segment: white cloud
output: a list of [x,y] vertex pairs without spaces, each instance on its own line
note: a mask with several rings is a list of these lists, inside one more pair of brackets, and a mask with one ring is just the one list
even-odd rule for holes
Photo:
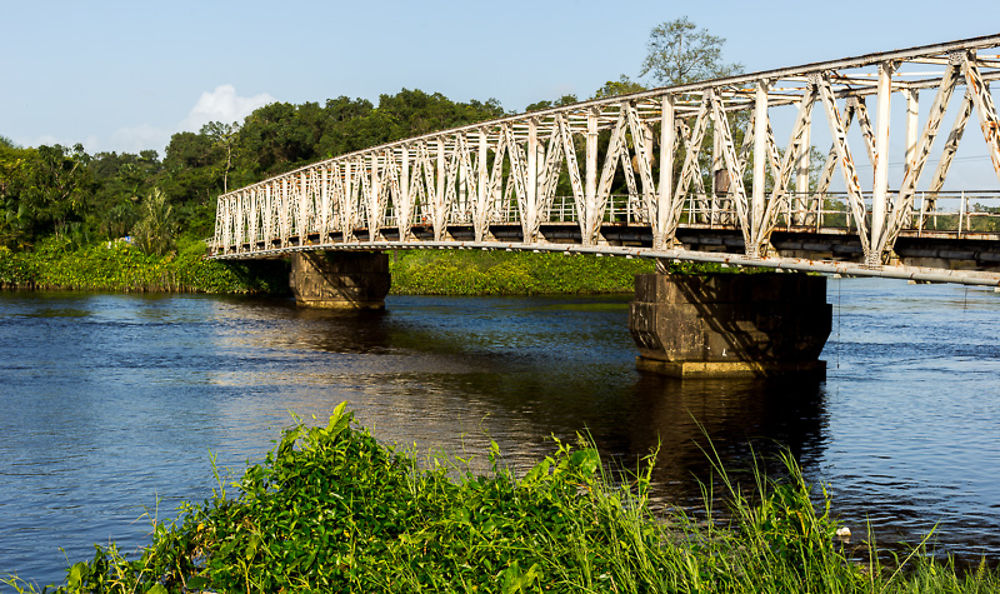
[[169,141],[170,131],[147,124],[142,124],[138,126],[121,128],[114,132],[108,145],[114,150],[121,152],[137,153],[143,150],[152,149],[156,150],[162,154],[164,148]]
[[181,130],[198,131],[203,125],[212,121],[220,121],[226,123],[240,121],[256,109],[277,100],[268,93],[262,93],[249,97],[241,97],[237,95],[235,87],[229,83],[216,87],[212,92],[204,92],[181,124]]
[[178,131],[199,131],[204,124],[213,121],[221,121],[227,123],[241,121],[254,110],[277,100],[267,92],[248,97],[239,97],[233,84],[223,84],[210,91],[203,92],[185,118],[174,126],[159,127],[149,124],[123,127],[116,130],[109,136],[100,137],[91,135],[82,140],[65,138],[47,134],[32,139],[26,138],[13,138],[15,142],[23,146],[35,146],[60,144],[69,148],[81,141],[88,152],[110,151],[136,153],[149,149],[155,150],[163,157],[171,136]]

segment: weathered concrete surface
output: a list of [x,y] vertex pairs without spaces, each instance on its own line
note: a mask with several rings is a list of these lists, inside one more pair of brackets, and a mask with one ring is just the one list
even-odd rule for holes
[[635,297],[630,307],[629,328],[640,352],[637,362],[638,368],[679,377],[738,377],[774,375],[795,372],[824,372],[825,362],[817,360],[831,329],[832,306],[826,303],[826,277],[800,274],[765,273],[761,274],[673,275],[654,274],[637,275]]
[[384,299],[390,289],[390,278],[387,253],[379,252],[344,252],[304,252],[293,255],[290,279],[290,285],[298,305],[310,307],[340,309],[384,309]]

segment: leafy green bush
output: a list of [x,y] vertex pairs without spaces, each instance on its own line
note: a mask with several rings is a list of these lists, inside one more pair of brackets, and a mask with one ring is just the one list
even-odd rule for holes
[[[437,592],[823,592],[992,591],[1000,585],[1000,573],[986,568],[960,578],[951,564],[936,562],[920,548],[895,568],[883,568],[875,555],[860,565],[833,539],[836,528],[826,505],[819,514],[793,460],[784,458],[791,479],[780,484],[757,475],[752,503],[720,467],[723,487],[733,499],[729,520],[694,521],[679,511],[655,518],[646,506],[651,466],[631,476],[631,481],[614,486],[604,473],[596,450],[583,439],[577,448],[555,441],[556,450],[519,479],[504,467],[495,443],[489,452],[490,470],[485,476],[473,473],[465,463],[436,458],[421,467],[411,455],[379,443],[366,430],[352,428],[352,415],[339,405],[324,428],[299,425],[287,430],[264,462],[247,468],[234,498],[227,498],[223,480],[213,497],[200,506],[185,504],[178,521],[155,523],[151,545],[130,558],[112,546],[98,547],[93,560],[72,565],[59,592],[406,592],[422,590]],[[33,591],[33,587],[13,576],[5,581],[19,591]]]

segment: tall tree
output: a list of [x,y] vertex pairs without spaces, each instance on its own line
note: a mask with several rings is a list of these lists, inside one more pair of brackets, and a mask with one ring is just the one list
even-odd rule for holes
[[656,26],[651,30],[648,45],[648,52],[640,72],[640,77],[648,77],[659,86],[670,86],[733,75],[741,71],[743,65],[736,63],[725,63],[722,58],[722,48],[725,42],[724,38],[712,34],[705,28],[700,29],[685,16],[671,21],[666,21]]
[[228,186],[229,174],[233,166],[233,160],[234,150],[237,138],[237,134],[240,128],[239,122],[225,123],[218,121],[214,121],[206,124],[201,129],[200,134],[205,135],[213,139],[217,148],[221,149],[225,155],[225,159],[223,167],[223,192],[228,192]]

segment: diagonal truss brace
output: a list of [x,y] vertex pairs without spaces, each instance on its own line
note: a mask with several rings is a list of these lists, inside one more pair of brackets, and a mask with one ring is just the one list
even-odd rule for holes
[[843,175],[849,203],[858,231],[864,253],[867,261],[871,248],[866,219],[866,211],[858,176],[847,140],[847,132],[840,115],[830,81],[829,74],[814,76],[812,81],[817,89],[826,112],[834,147]]

